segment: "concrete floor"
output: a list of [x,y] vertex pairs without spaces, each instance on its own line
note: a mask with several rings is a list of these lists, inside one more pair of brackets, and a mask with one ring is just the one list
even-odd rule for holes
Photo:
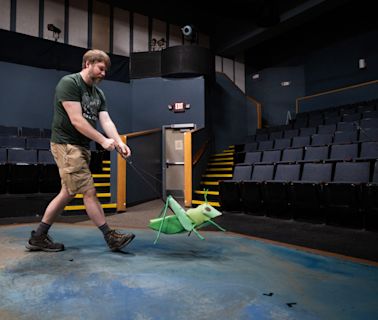
[[150,203],[130,208],[127,213],[108,217],[109,224],[136,233],[136,239],[121,253],[113,253],[108,250],[100,233],[89,220],[70,224],[58,222],[52,227],[51,234],[55,240],[64,242],[67,251],[56,253],[26,252],[24,245],[34,224],[0,226],[0,319],[165,319],[307,319],[378,319],[378,263],[348,259],[341,256],[332,256],[227,232],[201,231],[207,240],[201,241],[194,235],[162,235],[158,244],[154,246],[155,232],[145,228],[150,218],[156,217],[163,202],[158,200]]

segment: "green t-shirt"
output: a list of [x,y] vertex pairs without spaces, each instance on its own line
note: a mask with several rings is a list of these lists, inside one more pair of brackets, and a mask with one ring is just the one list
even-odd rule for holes
[[88,148],[89,146],[90,139],[79,132],[72,124],[67,113],[63,107],[62,102],[67,101],[76,101],[81,103],[83,117],[96,129],[96,122],[98,119],[100,111],[107,111],[106,102],[105,97],[101,89],[94,85],[90,86],[86,84],[79,73],[75,73],[63,77],[59,82],[55,90],[54,105],[54,113],[52,125],[52,130],[51,141],[55,143],[64,144],[73,144],[82,146]]

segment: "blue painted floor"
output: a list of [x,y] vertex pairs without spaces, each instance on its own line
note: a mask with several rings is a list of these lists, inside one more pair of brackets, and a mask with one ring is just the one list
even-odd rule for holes
[[65,252],[55,253],[25,252],[24,245],[31,230],[30,226],[1,227],[0,280],[0,319],[118,319],[165,319],[299,319],[304,320],[323,319],[353,319],[378,320],[378,267],[300,251],[233,234],[216,232],[200,232],[207,238],[204,242],[194,236],[188,237],[184,234],[171,236],[162,235],[158,244],[154,246],[155,232],[148,230],[134,230],[136,238],[123,254],[108,251],[101,235],[96,228],[61,224],[55,224],[51,232],[55,240],[64,242],[67,248]]

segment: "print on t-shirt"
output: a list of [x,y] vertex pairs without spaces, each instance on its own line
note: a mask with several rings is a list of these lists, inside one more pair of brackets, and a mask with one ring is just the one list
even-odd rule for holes
[[94,120],[97,121],[98,119],[98,111],[101,104],[101,100],[96,96],[90,96],[88,92],[84,92],[82,96],[82,101],[81,101],[83,113],[83,117],[90,120]]

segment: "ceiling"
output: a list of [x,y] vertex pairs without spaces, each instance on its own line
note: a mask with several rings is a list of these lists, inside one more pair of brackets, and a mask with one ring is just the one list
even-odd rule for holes
[[182,26],[189,24],[194,25],[199,31],[209,35],[215,54],[227,57],[237,57],[246,54],[262,58],[270,50],[276,50],[280,47],[280,53],[290,46],[296,48],[299,41],[307,47],[322,43],[323,38],[325,42],[331,37],[347,36],[363,28],[370,27],[376,27],[378,19],[373,8],[375,1],[361,0],[264,0],[235,0],[209,4],[202,0],[181,1],[173,0],[130,0],[126,1],[116,0],[103,0],[115,6]]

